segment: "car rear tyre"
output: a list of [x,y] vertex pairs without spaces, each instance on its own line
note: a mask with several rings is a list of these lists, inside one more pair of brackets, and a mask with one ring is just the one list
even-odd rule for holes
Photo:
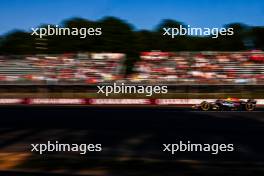
[[201,104],[201,110],[206,111],[210,110],[210,105],[211,107],[210,103],[209,103],[205,101],[204,100]]

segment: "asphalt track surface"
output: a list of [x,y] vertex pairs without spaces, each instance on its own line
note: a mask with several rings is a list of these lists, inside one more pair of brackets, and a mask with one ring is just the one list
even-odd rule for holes
[[[110,107],[106,108],[78,106],[53,107],[35,106],[1,106],[0,111],[0,154],[11,153],[29,153],[29,157],[21,161],[11,168],[7,169],[1,169],[0,176],[17,175],[21,176],[68,175],[134,175],[174,176],[181,175],[230,175],[234,176],[239,175],[264,175],[264,112],[261,108],[254,112],[202,112],[179,108],[116,108]],[[34,143],[47,143],[48,140],[58,140],[63,143],[100,143],[104,146],[102,153],[90,153],[86,156],[69,153],[52,153],[41,155],[29,152],[29,144]],[[176,143],[180,140],[195,143],[217,143],[234,144],[235,152],[221,152],[217,155],[213,155],[207,152],[179,152],[174,155],[163,151],[163,144]]]

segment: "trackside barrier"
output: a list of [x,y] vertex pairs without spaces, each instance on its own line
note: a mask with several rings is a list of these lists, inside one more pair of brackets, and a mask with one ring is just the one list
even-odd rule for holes
[[[172,105],[190,105],[199,104],[203,101],[213,102],[217,99],[81,99],[75,98],[77,99],[57,98],[20,98],[22,99],[16,98],[0,98],[0,105],[157,105],[161,106]],[[264,106],[264,99],[256,99],[258,107],[259,106]],[[241,100],[245,100],[247,99],[243,99]]]
[[123,105],[121,104],[126,105],[146,105],[151,104],[151,100],[149,99],[90,99],[89,102],[89,104],[96,105],[101,105],[105,104],[110,105],[120,105],[118,104]]
[[27,104],[64,104],[75,105],[86,104],[85,99],[28,99]]
[[206,101],[211,102],[215,101],[217,99],[156,99],[155,102],[155,104],[160,105],[189,105],[198,104],[202,102],[202,101]]
[[24,100],[25,99],[19,99],[11,98],[13,99],[9,98],[11,99],[0,99],[0,104],[23,104]]

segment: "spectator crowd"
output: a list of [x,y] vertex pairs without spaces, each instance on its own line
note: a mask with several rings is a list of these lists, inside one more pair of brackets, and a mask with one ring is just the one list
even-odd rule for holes
[[176,84],[260,84],[264,83],[264,53],[259,51],[249,52],[178,52],[174,53],[170,52],[150,51],[152,52],[142,52],[140,56],[140,60],[134,64],[132,73],[127,75],[125,72],[125,54],[119,53],[88,53],[70,54],[56,55],[16,56],[0,56],[0,84],[89,84],[93,84],[105,82],[110,82],[123,81],[133,83],[151,83],[155,84],[159,83]]

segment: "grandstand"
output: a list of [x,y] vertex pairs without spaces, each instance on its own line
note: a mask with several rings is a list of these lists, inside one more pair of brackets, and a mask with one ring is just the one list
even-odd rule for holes
[[[159,57],[156,55],[150,56],[154,53],[150,52],[149,53],[144,53],[141,57],[141,61],[135,64],[135,68],[134,69],[136,73],[130,78],[136,82],[156,82],[163,83],[165,82],[170,83],[193,84],[262,84],[264,79],[264,62],[258,62],[250,60],[252,53],[242,52],[227,52],[229,53],[223,52],[222,53],[216,52],[207,52],[203,53],[193,52],[195,53],[184,52],[168,54],[164,57]],[[144,55],[150,55],[147,57]]]
[[3,76],[12,76],[17,77],[32,74],[36,74],[42,71],[40,70],[42,69],[38,69],[40,68],[33,66],[35,65],[30,65],[30,63],[22,60],[10,60],[12,61],[5,62],[1,62],[0,67],[0,75]]
[[64,55],[42,56],[20,56],[20,59],[16,59],[2,56],[0,64],[0,84],[17,84],[19,83],[24,84],[55,84],[63,83],[67,84],[72,83],[87,84],[91,84],[100,82],[105,81],[111,81],[118,78],[122,71],[122,63],[124,59],[125,55],[117,53],[107,53],[101,54],[88,54],[86,59],[81,58],[77,55]]
[[135,63],[133,68],[134,73],[129,75],[125,75],[124,70],[125,67],[124,62],[125,54],[117,53],[89,53],[84,57],[77,54],[71,54],[47,56],[21,56],[21,59],[1,57],[0,66],[0,83],[5,84],[93,84],[105,82],[123,81],[131,83],[150,83],[184,84],[188,85],[197,84],[260,84],[264,84],[264,62],[260,60],[251,59],[252,53],[248,52],[179,52],[175,53],[163,52],[145,52],[141,54],[141,60]]

